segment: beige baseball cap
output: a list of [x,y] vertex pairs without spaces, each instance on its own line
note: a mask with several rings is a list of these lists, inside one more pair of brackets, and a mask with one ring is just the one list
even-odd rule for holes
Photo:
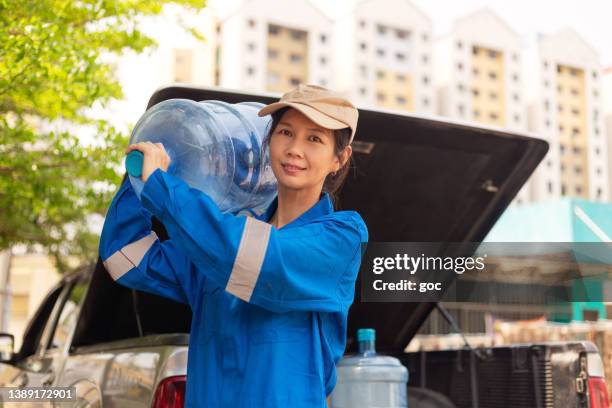
[[268,105],[264,107],[259,111],[258,116],[264,116],[285,107],[290,107],[298,110],[314,122],[325,128],[334,129],[351,128],[350,144],[353,140],[356,131],[358,118],[358,110],[351,102],[338,93],[317,85],[300,84],[295,88],[284,94],[279,101]]

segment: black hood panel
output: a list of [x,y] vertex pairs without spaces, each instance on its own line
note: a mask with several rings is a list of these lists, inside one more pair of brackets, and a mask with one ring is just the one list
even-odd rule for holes
[[[338,197],[338,209],[353,209],[359,212],[367,224],[370,241],[427,242],[439,241],[452,242],[477,242],[482,240],[548,151],[548,144],[543,140],[498,130],[448,122],[440,118],[433,119],[404,114],[360,109],[358,128],[353,144],[355,165]],[[431,311],[434,305],[430,303],[360,303],[358,287],[355,301],[350,311],[347,348],[353,349],[356,330],[361,327],[374,327],[377,332],[377,349],[387,352],[402,351]],[[278,97],[212,88],[170,87],[157,90],[149,102],[149,107],[165,99],[182,98],[197,100],[221,100],[231,103],[246,101],[274,102]]]

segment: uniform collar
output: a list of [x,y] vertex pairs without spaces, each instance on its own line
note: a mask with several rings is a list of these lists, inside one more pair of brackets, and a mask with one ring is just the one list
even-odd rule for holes
[[[320,196],[319,201],[300,216],[291,222],[280,228],[299,226],[317,218],[334,212],[333,205],[328,192],[322,192]],[[258,218],[263,221],[268,222],[277,208],[278,202],[278,196],[277,194],[264,213]]]

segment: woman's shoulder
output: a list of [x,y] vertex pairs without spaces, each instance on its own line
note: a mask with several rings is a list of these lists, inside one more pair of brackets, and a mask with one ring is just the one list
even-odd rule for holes
[[327,216],[323,217],[323,222],[334,224],[338,227],[352,229],[359,233],[361,242],[367,242],[369,235],[366,224],[361,216],[357,211],[351,210],[341,210],[329,213]]

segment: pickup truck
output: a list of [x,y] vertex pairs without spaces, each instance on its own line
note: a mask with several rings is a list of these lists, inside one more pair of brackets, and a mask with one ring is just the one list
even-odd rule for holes
[[[480,242],[531,174],[548,150],[548,144],[542,140],[497,129],[384,110],[361,109],[358,130],[354,144],[356,171],[351,173],[340,195],[341,207],[358,210],[369,227],[370,241],[423,242]],[[75,387],[77,398],[74,407],[182,407],[184,401],[189,331],[192,314],[188,306],[159,296],[126,288],[114,282],[99,260],[64,278],[46,296],[26,328],[20,350],[3,355],[0,365],[0,386],[24,388],[40,386]],[[361,303],[357,287],[355,301],[350,311],[346,353],[356,351],[356,329],[362,327],[376,328],[378,352],[398,357],[409,370],[408,396],[410,408],[491,407],[571,407],[600,408],[609,406],[605,386],[602,361],[594,344],[587,342],[517,345],[475,350],[471,349],[405,353],[405,348],[427,317],[437,307],[436,303]],[[253,94],[210,88],[172,86],[158,89],[151,97],[148,108],[165,99],[221,100],[231,103],[250,101],[269,103],[275,99],[272,95]],[[154,218],[153,228],[162,240],[168,238],[163,226]],[[11,334],[2,333],[0,340],[12,341]]]

